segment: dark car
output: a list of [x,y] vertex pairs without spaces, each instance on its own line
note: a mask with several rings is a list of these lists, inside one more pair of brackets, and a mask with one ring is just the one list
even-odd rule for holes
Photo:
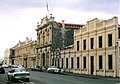
[[0,74],[5,74],[5,70],[4,67],[0,66]]
[[42,67],[38,66],[34,66],[30,68],[32,69],[30,70],[35,71],[42,71]]

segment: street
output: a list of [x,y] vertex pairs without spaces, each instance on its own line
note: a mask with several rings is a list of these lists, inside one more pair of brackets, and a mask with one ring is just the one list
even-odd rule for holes
[[[62,74],[55,74],[44,72],[30,71],[31,75],[30,80],[29,82],[24,82],[22,83],[22,81],[20,82],[12,82],[7,80],[6,74],[0,74],[0,84],[6,84],[9,83],[7,84],[120,84],[120,81],[112,80],[100,79],[86,78],[75,76],[66,75]],[[7,71],[5,72],[7,72],[9,68],[5,70]]]

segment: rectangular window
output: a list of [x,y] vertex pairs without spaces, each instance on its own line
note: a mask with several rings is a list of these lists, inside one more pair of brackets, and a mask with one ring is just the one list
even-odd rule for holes
[[108,47],[112,46],[112,34],[108,34]]
[[64,62],[62,57],[62,61],[61,64],[62,62],[61,66],[63,69]]
[[66,58],[66,68],[68,68],[68,58]]
[[12,55],[16,54],[15,53],[13,49],[12,51]]
[[77,57],[77,68],[79,68],[79,57]]
[[118,28],[118,39],[120,39],[120,28]]
[[59,58],[58,61],[58,68],[60,66],[59,62]]
[[90,39],[91,45],[91,49],[95,48],[94,47],[94,38],[92,38]]
[[86,50],[86,40],[83,40],[83,50]]
[[120,46],[118,52],[119,50],[119,57],[120,55]]
[[77,51],[79,51],[79,41],[77,41]]
[[108,55],[108,69],[112,69],[113,68],[112,65],[112,55]]
[[103,62],[102,57],[102,55],[100,55],[99,58],[99,69],[102,69],[103,67],[102,60]]
[[73,57],[71,59],[71,68],[73,68],[74,64]]
[[83,57],[83,68],[86,69],[86,57]]
[[99,36],[99,48],[102,48],[102,36]]

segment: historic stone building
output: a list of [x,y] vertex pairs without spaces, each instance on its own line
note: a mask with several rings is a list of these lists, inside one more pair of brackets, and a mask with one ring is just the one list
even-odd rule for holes
[[10,50],[11,49],[7,48],[6,49],[4,52],[4,64],[8,64],[9,66],[10,62]]
[[30,68],[32,66],[37,65],[37,61],[35,60],[37,60],[36,49],[36,43],[37,45],[36,41],[32,41],[32,39],[31,39],[27,37],[26,36],[26,40],[23,42],[19,41],[18,43],[15,47],[15,64],[19,64],[27,68]]
[[13,65],[14,65],[15,52],[15,50],[13,46],[11,49],[10,47],[10,54],[9,59],[10,57],[10,63],[8,64]]
[[60,53],[58,57],[59,57],[59,61],[57,61],[61,64],[57,65],[61,67],[64,68],[65,71],[69,72],[73,72],[74,68],[75,61],[74,60],[74,55],[75,57],[74,50],[74,45],[70,45],[68,46],[63,48],[58,52]]
[[14,47],[12,48],[6,48],[6,50],[4,52],[4,64],[11,65],[15,64],[14,63]]
[[94,75],[109,76],[116,77],[120,77],[120,29],[118,23],[118,19],[117,17],[113,17],[113,18],[106,20],[100,20],[96,18],[92,20],[88,21],[87,20],[87,24],[74,32],[74,54],[75,52],[74,58],[73,58],[75,62],[74,63],[74,73],[87,74]]
[[66,46],[71,45],[74,43],[74,38],[73,40],[74,33],[74,29],[77,29],[83,25],[75,24],[65,24],[63,20],[62,23],[61,23],[54,21],[54,17],[52,17],[52,14],[49,19],[47,16],[42,19],[41,18],[41,22],[38,22],[37,29],[36,28],[37,34],[37,51],[38,55],[37,53],[38,61],[39,65],[42,66],[47,67],[52,65],[56,65],[56,56],[55,58],[56,49],[60,49]]

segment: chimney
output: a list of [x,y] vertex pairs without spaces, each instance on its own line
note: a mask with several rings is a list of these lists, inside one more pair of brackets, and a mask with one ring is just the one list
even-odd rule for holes
[[64,25],[65,20],[62,20],[62,27],[65,28],[65,23]]
[[54,21],[54,16],[53,18],[51,13],[50,15],[50,21]]

